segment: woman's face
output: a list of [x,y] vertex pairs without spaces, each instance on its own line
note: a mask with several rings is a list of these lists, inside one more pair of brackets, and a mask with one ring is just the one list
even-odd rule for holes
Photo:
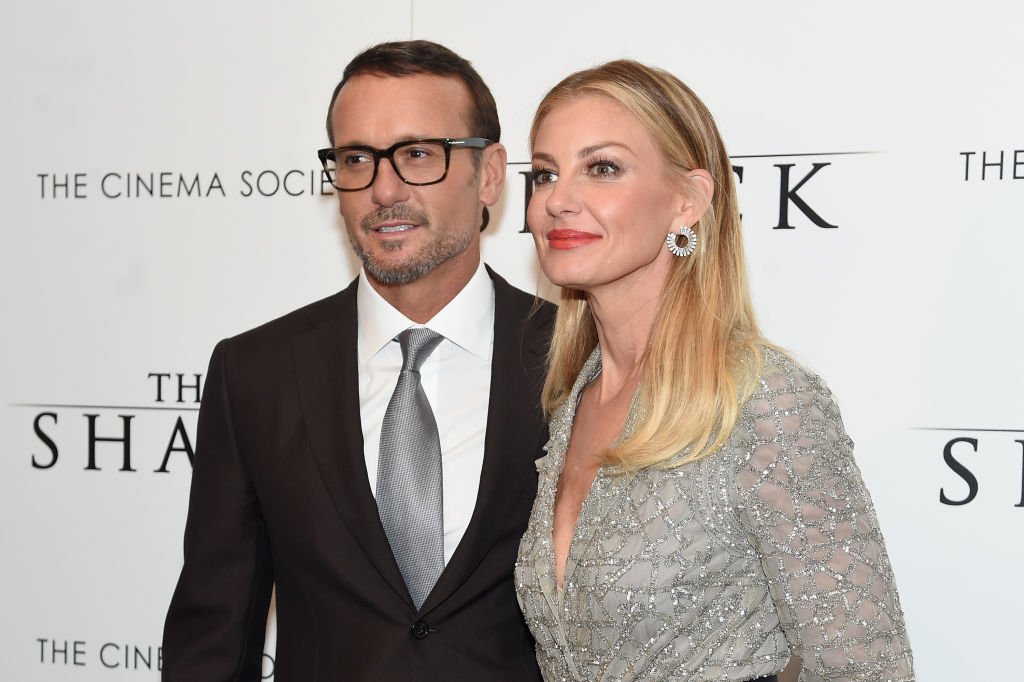
[[592,292],[613,285],[655,287],[658,292],[664,287],[673,257],[665,247],[666,235],[683,221],[687,202],[681,191],[682,180],[669,175],[665,161],[652,136],[628,110],[613,99],[599,95],[584,95],[557,106],[542,120],[535,139],[533,155],[534,190],[527,209],[527,219],[544,273],[556,285]]

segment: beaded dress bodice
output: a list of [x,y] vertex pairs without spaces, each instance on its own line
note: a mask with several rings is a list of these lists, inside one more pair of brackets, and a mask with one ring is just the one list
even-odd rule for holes
[[587,362],[568,399],[552,419],[546,456],[537,461],[540,477],[537,497],[515,569],[519,602],[537,642],[538,661],[546,680],[639,680],[742,681],[780,672],[794,653],[803,658],[802,682],[822,680],[913,681],[912,657],[891,569],[873,505],[852,456],[852,445],[830,393],[821,380],[778,352],[766,350],[760,387],[746,403],[726,446],[701,461],[669,469],[650,468],[623,474],[606,467],[599,469],[576,523],[561,588],[556,586],[552,537],[553,504],[580,393],[601,371],[599,347]]

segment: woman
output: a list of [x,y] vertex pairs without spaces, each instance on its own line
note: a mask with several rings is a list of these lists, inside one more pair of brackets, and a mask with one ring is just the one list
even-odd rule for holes
[[539,466],[538,495],[515,569],[520,604],[537,641],[538,659],[547,680],[773,680],[794,653],[803,660],[802,680],[913,680],[912,659],[891,569],[872,504],[856,465],[836,406],[822,381],[762,339],[754,318],[744,271],[740,224],[730,163],[715,124],[701,101],[673,75],[629,61],[618,61],[570,75],[541,102],[531,130],[534,188],[527,215],[544,273],[563,289],[543,396],[552,436]]

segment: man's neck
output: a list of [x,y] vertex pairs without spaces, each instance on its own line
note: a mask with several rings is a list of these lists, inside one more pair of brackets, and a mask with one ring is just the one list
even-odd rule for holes
[[370,274],[366,273],[367,282],[391,305],[412,321],[424,325],[453,300],[472,278],[479,266],[480,257],[478,252],[472,255],[465,253],[442,264],[426,275],[412,282],[405,284],[385,284],[378,281]]

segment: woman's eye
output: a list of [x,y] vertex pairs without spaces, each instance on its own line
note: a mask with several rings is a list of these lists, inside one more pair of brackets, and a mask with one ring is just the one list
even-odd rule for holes
[[613,176],[618,174],[620,170],[618,165],[609,161],[595,161],[589,167],[589,173],[594,176],[601,177]]
[[532,172],[533,185],[536,187],[546,185],[554,182],[557,178],[557,174],[549,170],[535,169]]

